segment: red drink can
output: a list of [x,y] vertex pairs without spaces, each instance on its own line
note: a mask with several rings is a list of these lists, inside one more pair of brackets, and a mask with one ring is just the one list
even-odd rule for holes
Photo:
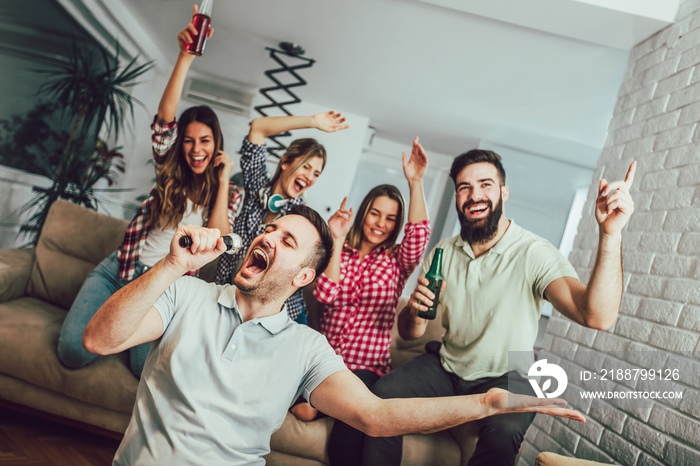
[[193,43],[187,44],[185,50],[189,53],[200,56],[203,54],[206,44],[208,34],[211,27],[211,17],[204,14],[196,14],[193,18],[192,22],[194,26],[198,31],[197,35],[193,37]]

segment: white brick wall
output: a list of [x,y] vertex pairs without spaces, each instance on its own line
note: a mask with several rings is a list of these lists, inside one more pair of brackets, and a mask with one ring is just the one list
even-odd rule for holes
[[[700,77],[700,0],[686,0],[681,4],[677,22],[632,49],[605,145],[598,164],[570,259],[582,280],[586,280],[594,263],[598,237],[597,226],[593,219],[593,205],[599,178],[621,179],[633,158],[639,162],[633,191],[636,211],[623,234],[624,292],[620,316],[611,330],[601,332],[583,328],[555,312],[543,342],[545,351],[573,351],[572,362],[560,357],[559,363],[568,368],[596,368],[610,357],[606,352],[664,350],[651,358],[640,353],[627,353],[626,362],[616,361],[616,367],[671,367],[680,369],[680,380],[668,384],[668,390],[685,390],[683,399],[659,400],[648,406],[621,402],[611,403],[602,400],[574,401],[568,392],[581,389],[570,385],[564,396],[589,418],[586,424],[538,415],[525,438],[520,465],[532,465],[538,452],[549,451],[593,460],[640,466],[673,465],[700,465],[700,263]],[[649,381],[624,382],[638,390],[649,388]],[[669,356],[668,351],[687,353]]]

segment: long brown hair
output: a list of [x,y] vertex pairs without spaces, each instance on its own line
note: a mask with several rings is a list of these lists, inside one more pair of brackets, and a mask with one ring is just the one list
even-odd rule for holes
[[404,200],[398,188],[394,185],[384,184],[375,187],[366,195],[361,204],[354,219],[353,224],[347,236],[346,240],[351,248],[359,249],[362,239],[362,230],[365,219],[375,199],[379,197],[385,196],[398,202],[398,206],[397,219],[393,230],[386,240],[379,245],[387,245],[393,246],[395,244],[404,222],[404,211],[405,209]]
[[287,148],[278,165],[275,173],[270,182],[270,186],[274,186],[279,179],[282,173],[282,163],[288,163],[293,165],[292,173],[299,169],[307,161],[314,157],[319,157],[323,159],[322,171],[325,166],[327,158],[326,150],[318,141],[312,138],[302,138],[293,141]]
[[[224,149],[224,141],[218,118],[213,110],[207,106],[197,106],[186,109],[180,117],[178,124],[178,134],[176,140],[166,155],[165,161],[157,174],[157,180],[151,218],[151,225],[164,229],[168,227],[176,227],[183,218],[188,198],[196,205],[206,207],[205,214],[208,215],[208,211],[213,205],[219,185],[218,178],[215,173],[213,161],[219,151]],[[215,147],[208,165],[205,171],[200,177],[196,177],[187,163],[183,147],[183,141],[188,125],[194,122],[198,122],[207,126],[212,130]]]

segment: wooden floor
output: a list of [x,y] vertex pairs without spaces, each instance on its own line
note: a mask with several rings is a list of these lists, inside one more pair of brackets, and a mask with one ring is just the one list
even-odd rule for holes
[[108,438],[76,428],[56,423],[11,410],[0,408],[0,465],[4,466],[15,465],[40,465],[91,466],[110,465],[115,452],[119,444],[118,440]]

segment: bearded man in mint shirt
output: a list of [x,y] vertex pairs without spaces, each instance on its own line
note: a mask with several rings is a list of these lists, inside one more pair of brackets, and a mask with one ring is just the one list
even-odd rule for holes
[[[535,356],[515,363],[516,370],[509,372],[508,351],[533,353],[542,304],[547,300],[561,313],[580,325],[601,330],[607,330],[617,318],[622,295],[621,233],[635,207],[630,192],[637,163],[633,161],[624,180],[609,183],[603,179],[599,185],[595,214],[600,233],[596,262],[587,286],[580,282],[572,266],[552,244],[517,225],[505,216],[504,205],[509,196],[504,169],[499,155],[492,151],[476,149],[458,156],[453,162],[450,174],[456,189],[456,206],[461,225],[460,235],[442,241],[435,247],[443,249],[442,271],[445,281],[439,299],[446,331],[442,341],[426,344],[426,354],[404,364],[382,378],[371,389],[380,398],[435,397],[484,393],[493,388],[504,388],[517,393],[535,395],[525,376]],[[531,412],[486,418],[480,421],[478,445],[469,465],[506,465],[514,463],[525,433],[534,417]],[[417,311],[426,311],[435,295],[426,288],[428,281],[420,277],[418,285],[398,319],[399,335],[408,340],[419,338],[425,333],[428,321],[417,316]],[[399,465],[401,460],[402,436],[387,438],[362,438],[363,465]],[[427,273],[434,254],[433,249],[424,262],[423,275]]]

